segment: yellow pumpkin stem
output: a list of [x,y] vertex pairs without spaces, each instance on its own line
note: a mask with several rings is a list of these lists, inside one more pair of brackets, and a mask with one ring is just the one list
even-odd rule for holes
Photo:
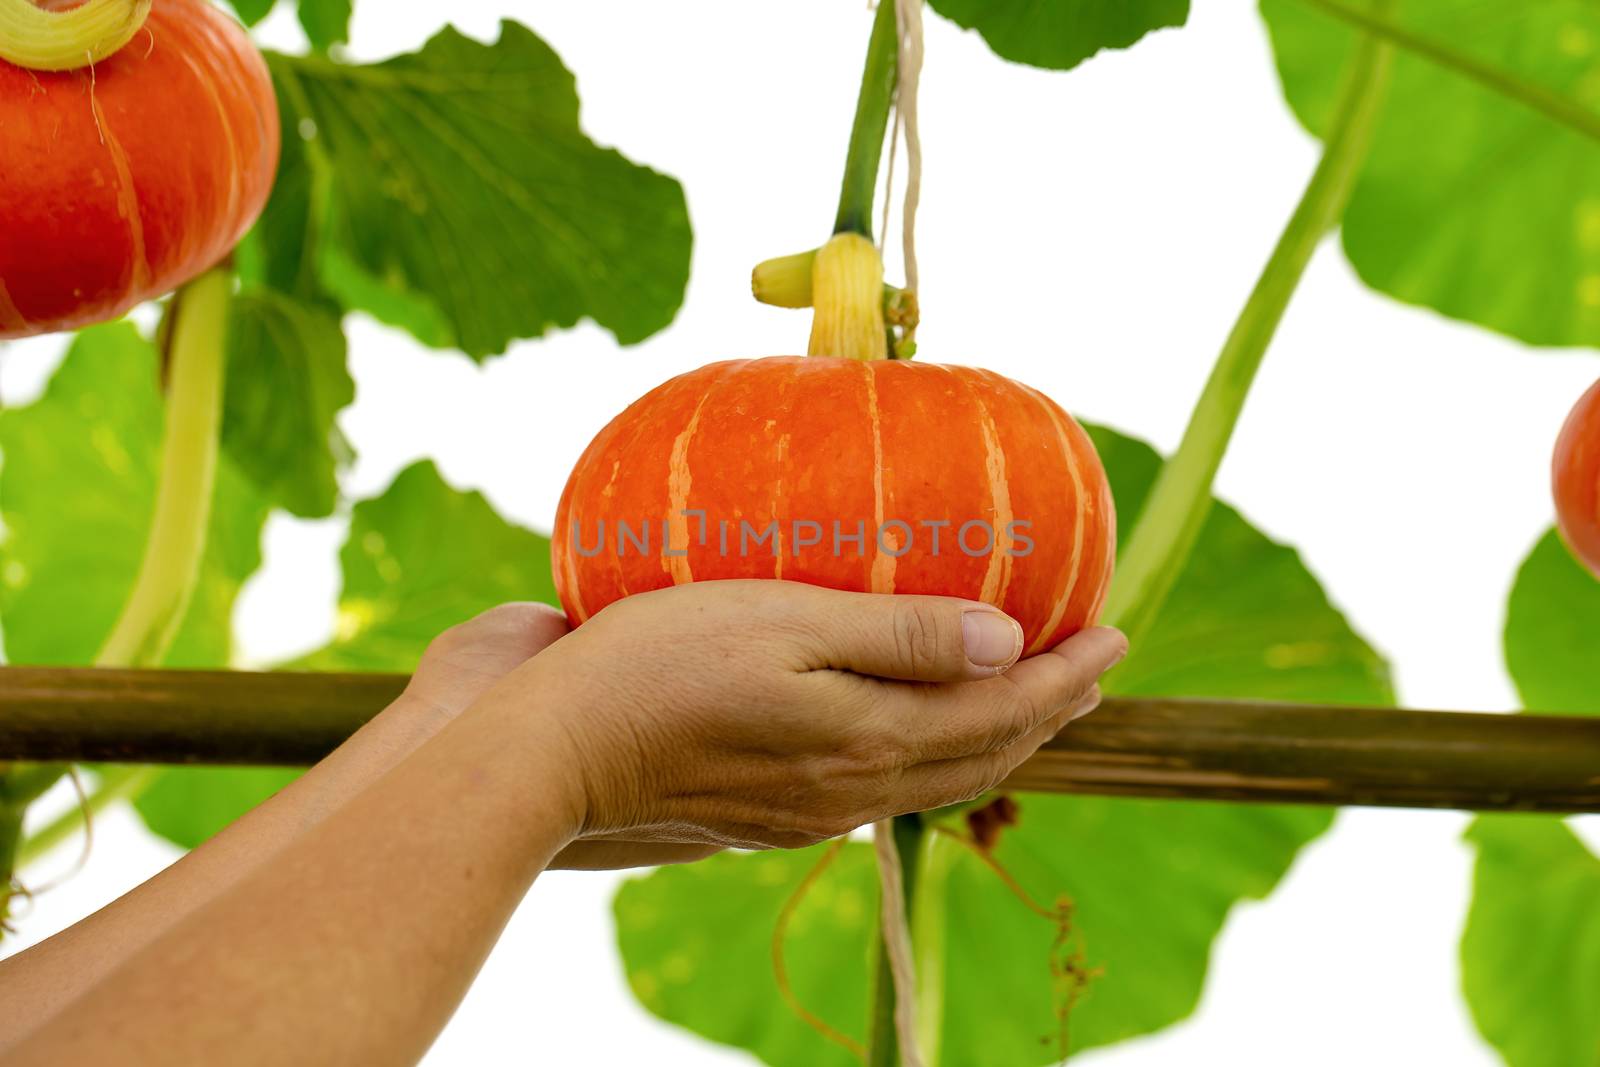
[[0,0],[0,58],[19,67],[39,71],[64,71],[90,66],[107,58],[127,44],[145,24],[153,0],[91,0],[66,10],[48,9],[31,0]]
[[812,293],[815,312],[808,350],[809,355],[868,360],[888,358],[888,338],[883,312],[883,265],[876,248],[868,238],[855,233],[842,233],[835,236],[816,253],[812,269]]
[[812,283],[817,249],[774,258],[759,263],[752,271],[752,291],[757,301],[772,306],[796,309],[811,307],[813,302]]

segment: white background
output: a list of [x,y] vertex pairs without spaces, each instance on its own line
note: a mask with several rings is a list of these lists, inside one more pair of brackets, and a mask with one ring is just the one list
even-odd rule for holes
[[[1075,412],[1173,448],[1218,347],[1315,163],[1317,149],[1284,107],[1254,6],[1235,0],[1197,0],[1190,24],[1062,75],[1002,63],[977,38],[930,14],[922,105],[926,160],[920,240],[924,317],[921,358],[979,363],[1042,388]],[[696,231],[693,275],[684,309],[671,329],[630,350],[592,326],[520,346],[481,369],[358,317],[350,322],[358,399],[340,422],[361,454],[345,486],[356,497],[379,492],[407,462],[432,455],[454,485],[483,489],[506,516],[548,530],[564,475],[590,436],[626,403],[665,377],[714,359],[803,351],[806,317],[756,306],[748,297],[748,268],[760,258],[813,246],[827,234],[870,14],[861,0],[599,0],[587,3],[454,1],[446,7],[459,29],[489,39],[500,16],[518,17],[546,38],[578,75],[586,131],[684,182]],[[1262,372],[1219,480],[1219,492],[1272,535],[1295,544],[1360,631],[1392,659],[1406,704],[1501,711],[1515,707],[1498,646],[1504,600],[1514,569],[1549,521],[1548,452],[1567,408],[1600,371],[1593,353],[1538,352],[1365,291],[1330,240],[1315,257]],[[1457,944],[1471,862],[1456,814],[1353,811],[1302,856],[1270,902],[1239,907],[1220,940],[1199,1013],[1162,1034],[1075,1060],[1098,1067],[1186,1063],[1229,1065],[1493,1065],[1458,996]],[[542,878],[428,1063],[748,1063],[648,1017],[625,990],[608,923],[614,876],[557,874]],[[269,527],[266,565],[238,605],[243,663],[261,665],[322,642],[330,632],[343,520],[307,523],[275,518]],[[122,812],[103,818],[90,869],[40,900],[13,949],[71,922],[169,863],[176,855]],[[353,55],[373,58],[419,45],[440,23],[439,6],[358,2]],[[31,343],[7,354],[5,400],[20,403],[37,392],[56,347]],[[265,37],[293,47],[298,30],[279,13]],[[64,849],[29,874],[38,879],[71,863]]]

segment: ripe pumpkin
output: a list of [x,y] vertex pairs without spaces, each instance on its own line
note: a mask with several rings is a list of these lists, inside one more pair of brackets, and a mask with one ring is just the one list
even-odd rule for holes
[[561,496],[552,547],[556,585],[571,623],[577,625],[622,596],[694,580],[778,577],[846,590],[960,596],[996,604],[1023,624],[1026,653],[1038,652],[1093,623],[1103,603],[1112,572],[1116,526],[1108,483],[1091,441],[1074,420],[1041,393],[989,371],[924,363],[811,356],[717,362],[674,378],[633,404],[599,433],[581,457]]
[[137,303],[166,293],[216,264],[232,249],[261,211],[271,190],[279,149],[279,125],[272,83],[263,60],[239,25],[205,0],[156,0],[144,28],[124,47],[92,68],[61,72],[31,71],[0,61],[0,340],[71,329],[117,317]]
[[1577,402],[1558,437],[1553,460],[1553,489],[1560,531],[1566,543],[1579,561],[1600,578],[1600,382],[1596,382]]

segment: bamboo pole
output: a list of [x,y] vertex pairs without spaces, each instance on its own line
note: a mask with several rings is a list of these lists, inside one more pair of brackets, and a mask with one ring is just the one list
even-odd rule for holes
[[[1025,791],[1256,802],[1417,807],[1489,811],[1600,812],[1600,717],[1554,717],[1189,699],[1111,697],[1097,713],[1073,725],[1015,772],[1004,788]],[[273,673],[0,667],[0,760],[229,765],[308,765],[324,756],[398,695],[407,680],[403,675]]]

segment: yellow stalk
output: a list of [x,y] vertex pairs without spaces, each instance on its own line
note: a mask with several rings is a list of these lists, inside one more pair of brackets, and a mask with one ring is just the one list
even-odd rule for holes
[[887,334],[882,308],[883,292],[883,266],[876,248],[868,238],[853,233],[842,233],[835,236],[817,252],[813,263],[812,290],[815,312],[808,351],[811,356],[833,356],[862,360],[883,359],[888,357]]
[[810,307],[812,303],[812,281],[817,250],[813,249],[808,251],[766,260],[756,266],[752,273],[752,291],[758,302],[774,306],[796,309]]

